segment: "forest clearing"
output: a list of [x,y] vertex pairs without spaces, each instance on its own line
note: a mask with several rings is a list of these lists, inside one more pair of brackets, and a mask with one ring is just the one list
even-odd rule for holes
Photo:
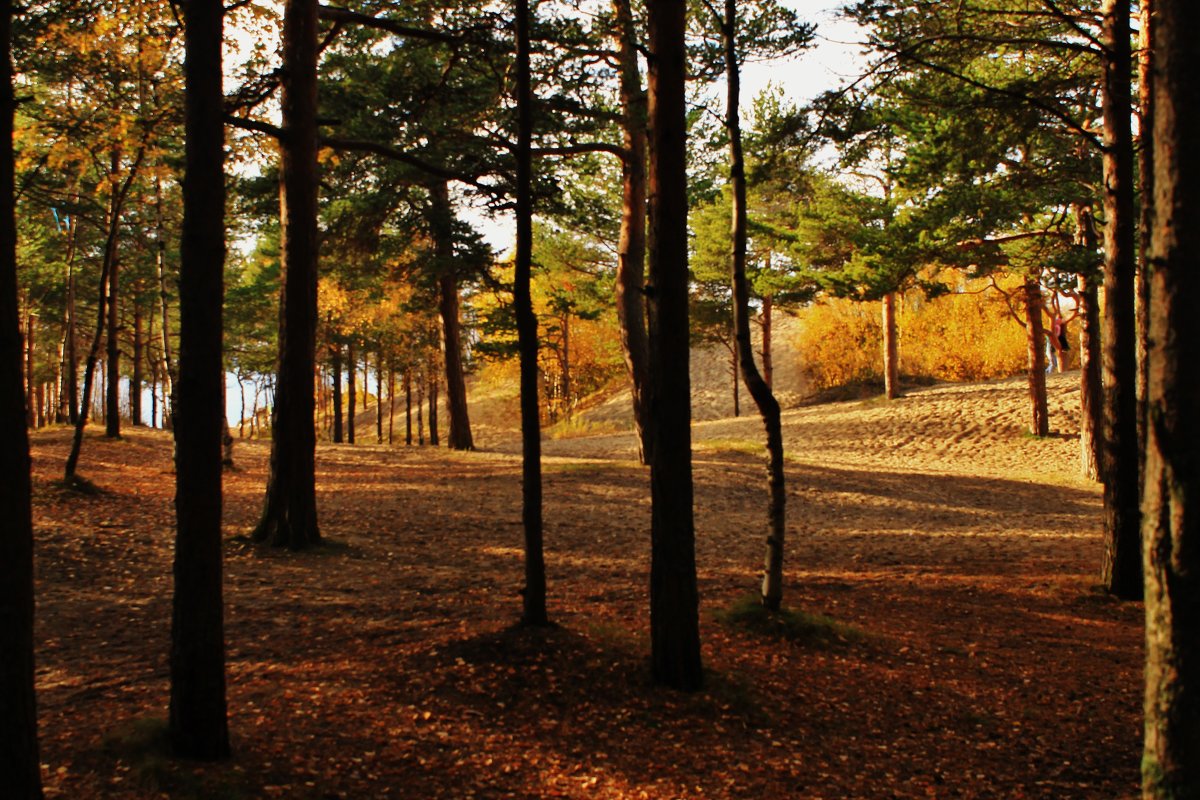
[[1200,82],[1194,79],[1200,3],[1183,0],[415,0],[0,0],[0,800],[490,798],[1200,798],[1200,204]]
[[756,597],[763,539],[760,422],[755,416],[694,424],[698,578],[707,687],[697,694],[662,692],[649,683],[647,606],[650,514],[647,468],[638,465],[633,432],[544,442],[549,629],[519,629],[521,572],[520,460],[517,430],[489,429],[476,453],[414,447],[319,445],[316,486],[326,545],[298,555],[255,548],[244,538],[260,511],[268,450],[266,441],[239,442],[225,482],[226,627],[232,760],[213,764],[166,759],[164,745],[174,488],[169,434],[132,428],[121,441],[89,440],[89,475],[104,492],[93,497],[68,494],[55,486],[70,438],[64,427],[32,435],[38,584],[37,679],[46,794],[58,798],[228,797],[345,798],[397,797],[640,798],[1125,797],[1137,793],[1142,621],[1140,604],[1120,603],[1097,587],[1102,532],[1100,487],[1078,477],[1077,372],[1050,378],[1051,437],[1027,435],[1021,380],[922,387],[895,401],[868,399],[785,410],[790,519],[784,607],[830,616],[838,626],[794,641],[721,620],[722,612]]

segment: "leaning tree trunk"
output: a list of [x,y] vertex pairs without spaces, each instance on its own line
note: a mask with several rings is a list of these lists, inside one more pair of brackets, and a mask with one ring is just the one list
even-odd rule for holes
[[444,347],[444,362],[447,391],[447,407],[449,418],[448,447],[457,450],[474,450],[474,444],[470,427],[463,359],[462,330],[460,318],[460,301],[458,283],[455,271],[453,237],[453,211],[446,182],[442,181],[430,184],[431,210],[432,214],[431,225],[438,264],[439,313],[441,317]]
[[1195,413],[1200,404],[1200,373],[1195,360],[1200,347],[1200,273],[1200,164],[1195,147],[1200,138],[1200,84],[1195,79],[1195,31],[1200,29],[1200,6],[1185,0],[1158,0],[1150,34],[1153,40],[1154,186],[1150,259],[1148,430],[1143,530],[1145,545],[1145,600],[1147,643],[1144,752],[1142,761],[1143,797],[1158,800],[1200,797],[1200,513],[1200,463],[1200,424]]
[[180,368],[175,407],[176,485],[175,501],[177,522],[170,672],[169,734],[175,753],[189,758],[216,759],[230,754],[226,709],[222,585],[222,436],[228,436],[224,407],[222,341],[223,266],[225,257],[223,104],[221,54],[223,5],[217,0],[193,0],[184,9],[186,26],[185,163],[180,274]]
[[1043,311],[1043,297],[1040,285],[1036,280],[1027,278],[1024,285],[1027,341],[1027,381],[1030,403],[1030,434],[1044,438],[1049,433],[1048,410],[1046,383],[1045,344],[1046,340],[1042,317]]
[[638,51],[638,37],[629,0],[614,0],[622,111],[621,123],[625,152],[622,162],[622,217],[618,251],[618,267],[615,290],[622,347],[630,380],[634,420],[638,436],[641,463],[651,463],[653,431],[649,423],[647,390],[649,357],[644,298],[647,206],[646,195],[647,99],[642,87]]
[[[86,360],[80,410],[74,428],[72,444],[64,470],[64,483],[70,485],[75,481],[78,462],[81,452],[84,431],[91,412],[93,385],[101,341],[105,330],[106,310],[106,302],[108,295],[108,274],[115,245],[115,240],[112,245],[106,247],[102,262],[97,305],[97,322]],[[115,224],[109,231],[110,242],[115,238]]]
[[516,0],[516,96],[518,119],[518,135],[516,151],[516,243],[513,299],[517,325],[520,368],[520,406],[522,437],[522,512],[524,532],[525,574],[522,621],[526,625],[548,625],[546,601],[546,580],[543,546],[542,487],[538,379],[538,330],[530,293],[532,258],[532,134],[533,128],[530,65],[530,0]]
[[0,528],[0,646],[0,774],[3,778],[5,796],[17,800],[39,800],[42,796],[37,730],[34,658],[34,573],[29,440],[24,417],[24,399],[22,393],[21,337],[17,298],[13,136],[15,105],[11,51],[12,1],[0,2],[0,229],[0,473],[0,514],[5,522]]
[[277,380],[272,417],[272,449],[263,515],[253,534],[254,540],[297,549],[320,542],[315,495],[315,443],[314,388],[317,305],[317,76],[318,0],[287,0],[284,11],[283,36],[284,70],[282,108],[284,135],[281,149],[282,283]]
[[1104,0],[1104,24],[1106,51],[1103,90],[1104,138],[1105,230],[1104,386],[1105,408],[1104,452],[1102,475],[1104,480],[1105,542],[1102,570],[1103,585],[1112,594],[1123,599],[1139,599],[1142,593],[1138,475],[1139,445],[1137,436],[1135,294],[1136,251],[1131,116],[1131,88],[1130,9],[1127,0]]
[[897,327],[895,311],[895,292],[889,292],[882,297],[882,325],[884,342],[883,351],[885,397],[890,400],[899,397],[899,361]]
[[691,455],[688,298],[687,171],[686,159],[685,38],[686,4],[683,0],[659,0],[648,7],[650,44],[649,115],[652,138],[648,190],[650,212],[648,310],[649,326],[649,407],[654,433],[651,466],[652,509],[650,603],[651,663],[655,683],[690,692],[703,686],[699,635]]
[[725,13],[722,25],[726,67],[727,99],[726,129],[730,143],[730,182],[732,189],[731,259],[734,331],[742,378],[758,409],[765,428],[769,487],[767,543],[761,603],[770,610],[779,610],[782,598],[784,542],[786,532],[784,455],[780,405],[755,365],[750,334],[749,288],[746,273],[747,243],[747,210],[745,168],[739,115],[740,79],[736,42],[736,0],[725,0]]

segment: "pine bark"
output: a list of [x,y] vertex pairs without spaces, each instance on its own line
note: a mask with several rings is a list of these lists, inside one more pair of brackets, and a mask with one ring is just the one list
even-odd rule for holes
[[520,406],[522,437],[522,517],[524,534],[525,584],[522,589],[523,605],[521,621],[527,625],[548,625],[543,537],[541,455],[538,380],[538,330],[530,292],[532,257],[532,138],[533,126],[530,66],[530,0],[516,0],[516,100],[518,119],[517,147],[514,152],[516,163],[516,244],[513,300],[516,317],[520,366]]
[[383,444],[383,385],[384,367],[382,351],[377,351],[376,394],[376,420],[377,444]]
[[1143,525],[1147,646],[1144,750],[1142,762],[1143,797],[1156,800],[1200,797],[1200,514],[1200,472],[1195,455],[1200,451],[1200,424],[1194,411],[1200,406],[1200,374],[1195,359],[1200,347],[1200,273],[1200,158],[1195,145],[1200,138],[1200,86],[1195,79],[1195,31],[1200,28],[1200,7],[1186,0],[1157,0],[1151,25],[1154,187],[1149,265],[1148,431]]
[[[113,246],[106,246],[105,255],[102,262],[97,302],[97,320],[91,344],[86,359],[80,409],[73,432],[72,444],[64,469],[64,483],[70,484],[75,481],[85,427],[92,412],[93,400],[92,396],[95,375],[101,342],[105,331],[106,313],[106,303],[108,296],[108,275],[115,246],[115,241]],[[110,230],[110,240],[115,237],[115,232]]]
[[224,405],[222,349],[223,268],[225,256],[224,203],[224,147],[221,49],[223,5],[219,0],[193,0],[184,8],[186,27],[185,162],[180,277],[180,368],[175,407],[176,487],[175,503],[177,522],[174,570],[169,727],[171,743],[176,754],[192,758],[217,759],[230,754],[226,709],[222,585],[222,441],[227,435]]
[[131,353],[132,364],[130,384],[130,423],[135,426],[143,425],[141,396],[144,379],[143,368],[144,340],[142,309],[135,297],[133,315],[132,354]]
[[[1097,279],[1090,274],[1081,274],[1077,285],[1080,320],[1080,369],[1081,373],[1080,414],[1080,437],[1081,471],[1085,478],[1100,480],[1100,465],[1102,461],[1103,408],[1102,359],[1099,301]],[[1096,239],[1090,206],[1079,204],[1075,210],[1079,232],[1077,243],[1088,252],[1095,252]]]
[[5,796],[17,800],[39,800],[42,796],[36,712],[33,628],[34,620],[34,579],[29,440],[25,422],[22,388],[21,337],[17,297],[13,137],[15,105],[11,52],[12,0],[1,0],[0,5],[0,142],[4,146],[0,150],[0,474],[0,514],[5,522],[0,528],[0,654],[0,768]]
[[33,311],[31,303],[26,302],[26,333],[24,339],[25,373],[25,416],[27,428],[37,428],[36,382],[35,377],[35,356],[37,336],[37,314]]
[[[120,208],[115,193],[110,203],[112,208],[109,223],[112,227],[108,245],[111,252],[109,256],[106,347],[106,372],[105,435],[109,438],[120,438],[121,424],[119,401],[120,365],[119,333],[121,328],[119,312],[120,260],[117,251],[117,232],[120,222]],[[112,157],[112,174],[116,175],[119,165],[119,154],[114,150]]]
[[885,397],[890,400],[899,397],[899,360],[897,327],[895,311],[895,304],[896,296],[894,292],[889,292],[882,297],[882,323],[884,343],[883,350]]
[[1139,444],[1137,435],[1135,289],[1136,256],[1131,98],[1132,58],[1130,43],[1130,9],[1127,0],[1104,0],[1105,71],[1102,96],[1104,131],[1105,236],[1104,381],[1105,413],[1103,475],[1105,520],[1102,583],[1111,594],[1123,599],[1140,599],[1142,592],[1138,476]]
[[79,411],[79,403],[76,307],[75,297],[76,285],[75,268],[76,238],[77,224],[74,216],[71,216],[67,224],[68,236],[66,313],[65,324],[64,349],[63,390],[60,397],[60,402],[65,408],[64,418],[72,425],[77,422]]
[[647,195],[646,172],[648,111],[646,94],[642,87],[637,47],[638,41],[630,0],[614,0],[622,112],[621,124],[625,153],[622,163],[622,215],[618,252],[618,268],[615,289],[622,348],[630,381],[634,421],[638,436],[641,463],[651,462],[653,433],[649,420],[647,391],[649,352],[644,295],[646,248]]
[[1030,434],[1044,438],[1049,432],[1048,407],[1046,388],[1046,370],[1045,351],[1046,337],[1043,322],[1043,296],[1039,283],[1032,279],[1026,279],[1024,286],[1025,324],[1027,339],[1027,382],[1030,404]]
[[773,357],[773,296],[767,293],[762,299],[762,348],[761,352],[763,371],[763,376],[768,388],[773,390],[773,378],[774,374]]
[[438,278],[439,312],[442,323],[445,374],[447,391],[447,408],[449,416],[448,447],[457,450],[474,450],[474,445],[470,426],[463,355],[459,289],[453,261],[454,253],[452,230],[453,213],[447,184],[443,181],[431,184],[430,191],[434,246],[440,272]]
[[283,37],[284,71],[282,101],[283,135],[281,153],[282,267],[283,272],[277,377],[272,417],[272,447],[263,515],[252,536],[257,541],[298,549],[320,542],[315,495],[315,443],[314,388],[317,305],[317,76],[318,4],[316,0],[287,0],[284,8]]
[[356,387],[357,379],[355,343],[351,339],[347,345],[347,397],[348,415],[346,421],[346,440],[348,444],[355,445],[356,432],[355,419],[357,410],[356,405],[357,391]]
[[736,0],[726,0],[722,36],[724,42],[727,92],[726,129],[730,143],[730,184],[732,189],[731,254],[734,333],[742,378],[761,416],[766,433],[767,469],[769,497],[768,506],[767,544],[761,593],[761,603],[770,610],[779,610],[783,589],[783,561],[786,526],[786,500],[783,444],[780,407],[770,388],[760,374],[753,357],[750,326],[749,286],[746,274],[747,246],[747,191],[739,109],[740,97],[740,73],[737,50]]
[[652,673],[655,683],[685,691],[699,690],[703,684],[698,617],[690,425],[689,332],[688,321],[686,111],[685,0],[659,0],[648,7],[650,43],[649,116],[652,140],[648,187],[650,210],[648,310],[649,328],[649,400],[654,442],[651,464],[652,509],[650,607]]
[[166,236],[163,209],[163,202],[160,178],[155,176],[155,208],[156,230],[155,258],[160,314],[160,345],[162,364],[162,378],[164,389],[164,399],[162,416],[164,427],[170,428],[174,393],[175,367],[172,355],[170,336],[170,320],[169,297],[165,270]]
[[343,424],[342,377],[342,368],[341,345],[335,341],[330,345],[332,368],[332,395],[333,415],[332,442],[341,444],[343,440]]

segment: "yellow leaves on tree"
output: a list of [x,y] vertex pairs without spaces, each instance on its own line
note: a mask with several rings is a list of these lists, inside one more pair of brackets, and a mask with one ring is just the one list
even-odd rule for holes
[[[1012,316],[1002,295],[983,284],[966,283],[958,290],[929,301],[914,292],[905,296],[898,309],[901,373],[907,376],[953,381],[983,380],[1014,375],[1025,370],[1026,356],[1025,331]],[[882,379],[882,328],[880,303],[830,299],[800,312],[801,330],[796,345],[802,365],[818,389]]]

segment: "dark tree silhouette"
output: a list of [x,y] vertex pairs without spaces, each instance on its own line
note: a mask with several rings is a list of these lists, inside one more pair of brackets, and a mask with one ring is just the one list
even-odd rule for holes
[[186,29],[185,163],[179,296],[180,308],[179,372],[175,390],[176,498],[177,529],[174,567],[175,585],[170,666],[171,682],[169,725],[172,746],[179,755],[213,760],[230,754],[226,710],[222,590],[222,439],[225,434],[222,346],[223,267],[225,258],[222,60],[222,0],[192,0],[184,8]]
[[0,514],[5,522],[0,527],[0,750],[0,775],[4,796],[19,800],[42,798],[34,682],[33,636],[34,600],[30,459],[22,385],[21,346],[17,299],[13,137],[15,104],[11,50],[12,0],[0,1],[0,144],[0,277],[0,472]]
[[698,618],[698,592],[696,580],[691,456],[688,304],[685,61],[685,31],[686,3],[682,0],[660,0],[650,5],[649,114],[652,135],[648,190],[650,213],[648,305],[650,369],[650,416],[654,434],[651,463],[652,535],[650,611],[653,678],[657,683],[685,691],[698,690],[703,684]]
[[1156,0],[1151,26],[1153,129],[1153,201],[1149,267],[1148,433],[1144,500],[1145,584],[1147,647],[1143,797],[1163,800],[1200,797],[1200,514],[1200,464],[1196,463],[1200,448],[1200,375],[1195,358],[1200,346],[1200,271],[1200,161],[1195,144],[1200,140],[1200,83],[1195,80],[1195,33],[1200,27],[1200,6],[1188,0]]
[[525,575],[522,622],[528,625],[544,625],[548,623],[543,538],[540,427],[538,393],[538,345],[537,322],[530,294],[532,258],[532,133],[533,129],[530,66],[530,10],[528,0],[516,0],[516,59],[515,70],[518,119],[516,156],[516,244],[513,298],[518,332],[518,346],[520,361],[520,398],[523,460],[522,475]]
[[252,536],[257,541],[298,549],[320,542],[315,495],[315,449],[314,388],[317,305],[317,93],[318,3],[314,0],[288,0],[284,8],[281,161],[282,267],[283,276],[275,405],[272,414],[272,449],[263,515]]
[[1107,222],[1105,227],[1104,386],[1105,418],[1102,471],[1105,500],[1105,545],[1101,578],[1107,590],[1122,599],[1139,599],[1142,595],[1140,540],[1136,380],[1137,372],[1135,321],[1136,226],[1131,119],[1131,90],[1132,68],[1130,6],[1126,0],[1104,0],[1104,36],[1105,42],[1103,107],[1104,123],[1104,203]]

